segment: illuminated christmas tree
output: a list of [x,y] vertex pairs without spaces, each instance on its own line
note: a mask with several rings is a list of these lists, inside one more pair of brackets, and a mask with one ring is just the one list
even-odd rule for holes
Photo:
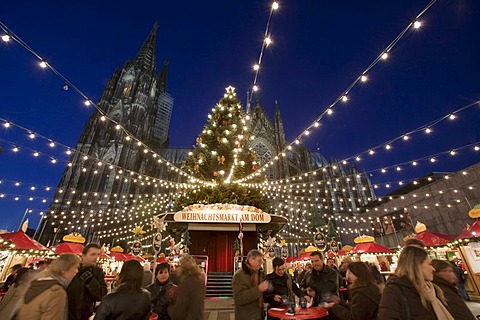
[[230,86],[226,88],[226,92],[208,115],[208,120],[203,130],[196,139],[196,144],[182,166],[183,169],[194,177],[204,181],[212,182],[211,186],[205,186],[195,190],[187,189],[176,203],[176,209],[180,209],[187,205],[195,203],[231,203],[256,206],[262,209],[267,209],[267,202],[258,190],[245,187],[231,182],[254,172],[257,168],[256,153],[248,147],[248,142],[254,138],[249,132],[248,127],[249,116],[245,114],[234,88]]

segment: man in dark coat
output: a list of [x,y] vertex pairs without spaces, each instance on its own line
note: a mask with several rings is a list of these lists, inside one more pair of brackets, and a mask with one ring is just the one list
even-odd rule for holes
[[319,295],[326,294],[330,293],[338,296],[339,277],[337,271],[325,265],[323,260],[323,256],[321,252],[315,251],[310,254],[310,258],[312,265],[312,269],[306,273],[299,287],[305,288],[310,287],[314,287]]
[[265,292],[263,296],[264,302],[269,304],[269,308],[282,306],[283,301],[282,297],[287,297],[290,302],[295,302],[295,295],[300,298],[305,297],[307,302],[311,299],[304,292],[300,290],[295,282],[294,283],[291,275],[285,272],[285,264],[283,259],[277,257],[273,259],[272,263],[274,271],[266,276],[266,280],[271,284],[272,289]]
[[104,279],[104,274],[102,269],[96,266],[97,260],[101,252],[101,247],[95,243],[90,243],[82,250],[82,264],[77,274],[71,282],[67,290],[68,298],[68,306],[69,320],[87,320],[93,313],[94,305],[96,301],[100,301],[107,293],[107,286]]

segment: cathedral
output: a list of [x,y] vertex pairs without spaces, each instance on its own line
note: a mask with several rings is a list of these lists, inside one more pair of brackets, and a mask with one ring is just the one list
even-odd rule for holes
[[[115,70],[105,88],[97,105],[99,109],[94,112],[86,124],[60,182],[41,229],[40,242],[53,245],[59,242],[64,235],[77,231],[88,240],[112,244],[133,239],[130,230],[137,225],[148,225],[152,214],[140,208],[147,203],[153,203],[164,212],[171,211],[176,194],[181,192],[178,185],[187,181],[176,173],[173,167],[166,166],[161,159],[153,160],[147,149],[142,149],[140,141],[179,169],[191,150],[169,146],[169,131],[174,99],[167,91],[167,62],[157,71],[156,37],[158,25],[155,25],[133,60],[128,60],[122,68]],[[296,150],[290,150],[265,172],[270,185],[311,172],[306,183],[315,184],[316,188],[290,190],[282,193],[265,191],[265,195],[269,197],[271,212],[302,221],[304,226],[310,225],[314,216],[320,214],[334,215],[341,213],[356,214],[362,206],[376,198],[367,176],[354,167],[347,167],[333,160],[327,161],[323,156],[300,145]],[[287,146],[279,104],[275,101],[273,122],[257,96],[253,99],[248,98],[246,110],[250,117],[250,129],[254,137],[249,146],[256,154],[260,166],[271,161]],[[284,236],[302,233],[293,226],[286,225]],[[115,123],[120,124],[126,130],[119,130]],[[303,237],[307,238],[311,235],[305,231]],[[107,121],[106,117],[116,122]]]

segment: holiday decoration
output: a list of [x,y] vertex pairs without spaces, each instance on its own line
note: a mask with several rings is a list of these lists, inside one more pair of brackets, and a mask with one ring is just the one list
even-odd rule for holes
[[132,245],[131,250],[133,255],[136,256],[140,255],[140,254],[142,251],[142,243],[139,241],[135,241]]
[[317,231],[315,235],[314,236],[314,243],[318,250],[323,251],[326,249],[326,239],[322,232],[321,232],[320,228],[317,228]]
[[129,231],[132,232],[134,235],[139,236],[140,236],[146,233],[147,232],[143,230],[143,226],[139,226],[136,224],[135,223],[135,228]]
[[85,238],[78,233],[73,233],[66,235],[61,239],[66,242],[78,243],[82,244],[86,242]]
[[182,253],[188,254],[189,253],[189,249],[188,247],[191,243],[190,239],[190,235],[188,229],[184,232],[182,239]]

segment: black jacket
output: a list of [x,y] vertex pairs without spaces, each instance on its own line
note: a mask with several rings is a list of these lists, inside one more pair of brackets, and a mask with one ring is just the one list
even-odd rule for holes
[[466,304],[461,296],[457,287],[438,277],[434,276],[433,283],[441,288],[443,292],[448,305],[449,310],[450,310],[452,315],[455,319],[470,320],[474,320],[476,319]]
[[[283,296],[287,296],[290,301],[294,301],[294,297],[293,294],[299,297],[304,297],[305,293],[299,289],[297,285],[293,280],[291,276],[286,273],[281,277],[274,272],[266,275],[266,280],[270,281],[273,286],[273,290],[270,292],[265,292],[263,296],[264,302],[269,304],[269,307],[277,307],[282,305],[282,302],[278,302],[274,300],[274,296],[277,295]],[[287,283],[289,278],[292,283],[291,288],[293,292],[289,292]]]
[[146,290],[142,288],[142,292],[113,292],[107,295],[102,299],[101,303],[96,312],[94,320],[144,320],[150,318],[151,302],[150,293]]
[[348,305],[337,304],[332,308],[331,312],[341,320],[372,320],[376,319],[381,296],[379,289],[376,284],[364,287],[358,288],[352,291],[352,299]]
[[[104,278],[104,274],[101,268],[95,266],[89,267],[81,266],[77,274],[71,282],[67,289],[68,299],[68,306],[69,320],[87,320],[93,313],[93,308],[96,301],[100,301],[107,292],[107,287]],[[86,272],[90,272],[93,276],[87,279],[84,276]]]
[[338,281],[339,279],[337,271],[328,267],[329,266],[324,265],[322,270],[318,271],[312,268],[311,270],[306,273],[299,287],[305,288],[309,287],[314,287],[319,295],[326,292],[329,292],[333,294],[338,295]]
[[155,282],[145,288],[151,293],[151,299],[152,311],[158,314],[158,320],[170,320],[167,309],[169,304],[174,298],[176,287],[169,279],[165,282],[161,284],[156,278]]
[[406,276],[398,277],[392,274],[389,278],[383,291],[379,308],[378,319],[385,320],[401,320],[405,318],[404,309],[402,305],[402,296],[404,297],[408,306],[409,306],[411,319],[414,320],[418,319],[425,320],[438,320],[431,306],[427,308],[424,307],[421,302],[420,296],[411,281]]

